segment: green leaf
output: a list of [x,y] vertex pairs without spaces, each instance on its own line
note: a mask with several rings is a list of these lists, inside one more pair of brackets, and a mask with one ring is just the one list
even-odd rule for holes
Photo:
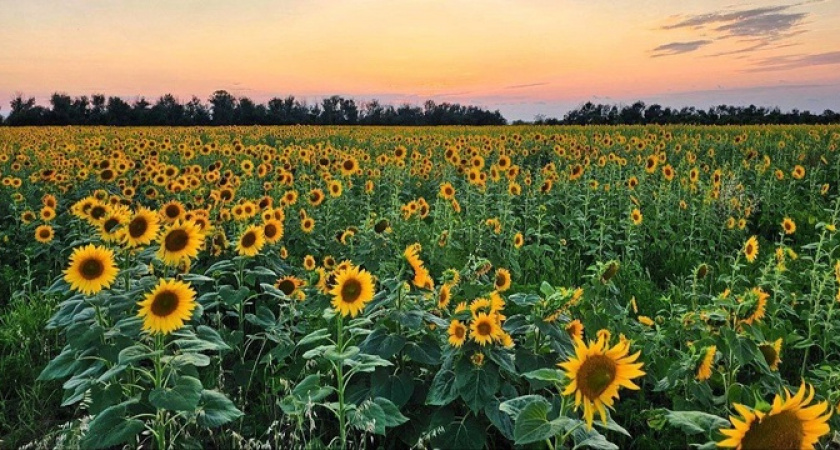
[[354,346],[350,346],[345,349],[342,353],[337,353],[335,346],[330,346],[333,348],[328,348],[324,353],[325,358],[329,359],[329,360],[338,362],[342,362],[351,358],[357,355],[360,351],[359,347]]
[[490,421],[502,434],[508,440],[514,440],[514,426],[510,416],[504,413],[500,409],[500,404],[499,400],[494,398],[485,406],[484,413]]
[[401,414],[398,408],[389,400],[377,396],[373,401],[369,400],[359,405],[356,409],[349,412],[350,418],[350,423],[356,428],[360,430],[377,434],[384,435],[387,428],[396,426],[406,422],[408,418]]
[[98,449],[111,447],[128,443],[139,433],[146,427],[141,420],[127,418],[129,406],[137,402],[137,400],[131,400],[131,401],[112,406],[107,408],[91,420],[88,430],[85,434],[80,443],[82,448]]
[[525,395],[502,402],[499,406],[499,409],[509,415],[515,420],[516,420],[523,409],[531,404],[536,402],[545,404],[547,407],[551,404],[545,398],[539,395]]
[[516,445],[521,445],[536,442],[543,441],[552,437],[559,433],[563,430],[562,422],[549,421],[547,416],[551,406],[546,402],[535,401],[530,403],[522,409],[517,418],[514,425],[514,437]]
[[499,385],[499,378],[498,371],[485,366],[479,369],[473,369],[468,375],[465,383],[460,389],[460,395],[474,413],[478,413],[494,396],[498,389]]
[[188,353],[183,353],[173,356],[168,359],[168,363],[179,369],[187,366],[204,367],[208,366],[211,361],[210,357],[201,353],[187,352]]
[[369,354],[376,355],[386,359],[391,358],[405,346],[406,340],[403,336],[387,333],[389,332],[381,327],[370,333],[360,346],[364,353]]
[[156,408],[173,411],[193,411],[198,405],[199,400],[201,399],[203,387],[201,381],[193,377],[187,376],[180,376],[174,387],[170,388],[165,387],[153,389],[149,394],[149,402]]
[[558,370],[549,368],[543,368],[528,372],[521,375],[529,379],[537,380],[555,383],[562,383],[566,378],[563,373]]
[[604,436],[593,429],[593,430],[584,431],[579,429],[575,435],[577,444],[574,446],[574,450],[582,448],[590,448],[598,450],[619,450],[618,446],[608,441]]
[[458,397],[458,391],[455,382],[455,372],[448,370],[439,370],[434,378],[426,400],[426,404],[440,406],[447,405],[453,401]]
[[120,365],[130,365],[135,362],[153,358],[156,353],[146,346],[145,345],[137,344],[125,348],[121,350],[118,357],[118,361]]
[[229,350],[231,349],[227,343],[222,338],[217,331],[210,327],[205,325],[201,325],[196,328],[197,337],[202,340],[213,345],[213,350],[222,351]]
[[80,362],[77,358],[75,350],[68,346],[65,346],[61,353],[47,364],[38,377],[38,381],[42,381],[53,380],[66,377],[72,373],[79,366]]
[[698,411],[674,411],[666,410],[665,418],[670,425],[679,428],[685,433],[690,435],[706,433],[729,426],[729,421],[720,417],[710,414]]
[[421,364],[434,365],[440,364],[441,354],[440,346],[436,340],[430,336],[424,336],[423,339],[418,342],[409,342],[405,345],[404,350],[405,355]]
[[202,390],[197,417],[197,422],[200,426],[207,427],[217,427],[229,422],[237,419],[243,415],[225,395],[217,391],[207,390]]
[[392,375],[384,368],[376,370],[371,379],[371,394],[376,397],[381,397],[390,400],[396,405],[400,407],[404,406],[408,401],[413,393],[415,388],[414,380],[409,373],[403,372],[398,375]]
[[485,428],[475,417],[467,417],[462,420],[458,419],[452,422],[444,428],[443,432],[436,436],[432,442],[434,448],[456,449],[463,450],[480,450],[485,448],[487,435]]
[[302,346],[318,342],[327,339],[331,334],[328,329],[319,329],[307,335],[298,341],[297,345]]

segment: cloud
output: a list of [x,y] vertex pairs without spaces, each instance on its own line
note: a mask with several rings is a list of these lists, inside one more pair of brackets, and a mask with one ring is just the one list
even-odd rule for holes
[[787,55],[768,58],[765,58],[757,62],[754,67],[746,70],[748,72],[755,72],[774,71],[789,70],[812,66],[833,65],[840,64],[840,51],[801,55]]
[[674,42],[658,46],[652,50],[653,54],[652,57],[656,57],[667,56],[691,52],[695,51],[704,46],[711,44],[714,41],[708,40],[695,40],[697,41],[681,42]]
[[538,83],[522,84],[505,86],[504,89],[519,89],[524,88],[542,86],[550,84],[547,82],[536,82]]
[[[813,0],[800,3],[738,10],[726,10],[694,15],[671,16],[670,23],[659,28],[663,30],[691,30],[702,33],[706,40],[719,41],[729,39],[736,39],[738,43],[749,45],[736,50],[716,53],[710,56],[721,56],[747,53],[779,47],[770,45],[788,40],[807,31],[803,26],[810,13],[789,11],[793,8],[813,3]],[[667,44],[653,49],[654,57],[680,54],[686,51],[671,51],[663,53],[659,50],[674,44]],[[691,52],[698,48],[685,47]]]

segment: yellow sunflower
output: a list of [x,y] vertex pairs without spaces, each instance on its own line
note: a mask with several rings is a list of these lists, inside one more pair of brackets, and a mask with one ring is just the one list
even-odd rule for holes
[[461,347],[464,343],[466,339],[467,331],[467,327],[460,321],[456,320],[452,320],[448,329],[448,343],[454,347]]
[[143,245],[149,245],[156,237],[160,229],[160,216],[151,210],[146,208],[140,207],[129,220],[127,226],[123,228],[122,236],[125,242],[128,247],[137,247]]
[[502,330],[498,319],[494,313],[488,314],[482,312],[475,316],[474,317],[470,326],[471,333],[470,334],[472,339],[477,343],[483,346],[491,343],[495,340],[501,339],[502,334]]
[[263,235],[267,243],[275,243],[279,241],[283,237],[284,233],[284,227],[282,222],[278,220],[274,219],[269,219],[263,223]]
[[54,231],[51,225],[41,225],[36,228],[35,233],[35,238],[38,242],[43,243],[47,243],[51,242],[54,238]]
[[90,244],[84,247],[76,248],[72,253],[69,260],[69,266],[64,272],[64,279],[70,284],[72,289],[79,291],[87,295],[95,294],[110,286],[117,277],[119,270],[115,265],[113,251],[104,247]]
[[565,330],[570,337],[574,341],[583,339],[584,326],[579,319],[575,319],[566,325]]
[[159,333],[168,334],[183,327],[185,321],[189,321],[196,306],[195,297],[195,292],[188,283],[176,280],[162,280],[157,285],[152,292],[146,295],[143,301],[139,302],[140,310],[138,314],[144,320],[143,329],[153,333]]
[[639,225],[643,222],[643,217],[641,211],[637,208],[632,210],[630,216],[632,221],[634,225]]
[[712,366],[714,362],[714,358],[717,350],[715,345],[710,345],[712,346],[707,347],[704,355],[700,362],[697,372],[696,378],[700,381],[704,381],[711,378],[712,372]]
[[293,276],[286,276],[275,281],[275,287],[286,295],[290,297],[294,295],[298,290],[302,286],[306,283],[302,280]]
[[368,272],[357,267],[351,266],[335,274],[335,278],[334,287],[329,291],[333,296],[332,305],[344,317],[349,316],[356,317],[373,298],[374,294],[374,284],[372,275]]
[[831,415],[831,411],[827,402],[821,402],[809,406],[814,397],[815,392],[811,386],[807,386],[803,383],[795,396],[791,396],[790,392],[785,388],[784,397],[777,394],[774,399],[770,411],[765,413],[757,410],[753,410],[741,404],[733,404],[734,409],[740,414],[740,418],[730,417],[733,428],[719,430],[726,438],[717,445],[721,447],[741,450],[760,449],[812,449],[821,437],[829,433],[830,428],[827,422]]
[[795,233],[796,229],[796,225],[794,221],[791,219],[787,217],[785,217],[782,222],[782,227],[785,234],[788,235]]
[[743,252],[748,262],[753,263],[756,258],[758,253],[759,247],[758,241],[756,236],[751,236],[746,242],[743,249]]
[[204,243],[205,237],[204,233],[191,221],[178,221],[166,228],[159,239],[160,247],[157,253],[157,257],[166,264],[172,266],[177,266],[182,260],[195,258]]
[[618,391],[620,387],[636,390],[640,389],[632,380],[646,374],[641,369],[644,363],[635,363],[641,352],[629,355],[629,341],[622,341],[612,347],[608,346],[608,333],[599,333],[598,339],[588,345],[579,339],[575,339],[575,356],[566,362],[557,365],[564,369],[570,382],[562,394],[567,395],[575,394],[575,405],[576,409],[583,405],[583,415],[589,429],[591,429],[595,411],[599,413],[601,419],[606,425],[607,417],[605,406],[611,408],[618,396]]
[[494,280],[495,289],[499,292],[503,292],[509,289],[511,285],[511,277],[510,273],[507,269],[501,268],[497,268],[495,275],[495,282]]
[[255,225],[251,225],[242,234],[236,246],[237,252],[241,255],[252,257],[258,254],[265,244],[265,239],[263,235],[263,228]]
[[780,355],[781,351],[781,347],[783,342],[782,337],[771,343],[767,342],[759,345],[759,349],[771,370],[777,371],[779,363],[781,363]]

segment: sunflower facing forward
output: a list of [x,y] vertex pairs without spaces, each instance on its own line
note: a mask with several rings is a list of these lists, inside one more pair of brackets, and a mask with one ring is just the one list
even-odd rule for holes
[[167,228],[161,236],[160,241],[160,248],[157,254],[158,258],[166,264],[172,266],[178,266],[183,260],[195,258],[204,242],[205,236],[203,232],[191,221],[177,221]]
[[349,316],[356,317],[373,298],[374,294],[374,284],[372,275],[368,272],[357,267],[352,266],[340,271],[335,274],[335,282],[334,287],[329,291],[333,296],[332,305],[343,317]]
[[748,262],[753,263],[756,258],[758,253],[759,247],[758,241],[756,236],[753,236],[748,239],[744,245],[743,252]]
[[76,248],[70,256],[70,265],[64,272],[64,280],[70,284],[72,289],[79,291],[87,295],[95,294],[110,286],[117,277],[119,270],[115,265],[113,252],[105,247],[90,244],[84,247]]
[[144,245],[149,245],[159,232],[160,226],[160,216],[151,210],[140,207],[130,219],[127,225],[123,230],[123,239],[128,247],[136,247]]
[[784,398],[776,394],[769,412],[754,411],[741,404],[732,404],[742,418],[730,417],[733,428],[719,430],[727,438],[717,444],[721,447],[741,450],[760,449],[812,449],[821,437],[829,432],[830,428],[827,422],[831,415],[828,403],[822,402],[809,406],[814,397],[814,389],[803,383],[796,395],[792,396],[786,388]]
[[265,244],[265,240],[262,227],[254,225],[247,228],[240,237],[236,247],[237,252],[241,255],[252,257],[258,254]]
[[137,317],[143,318],[143,329],[153,333],[159,333],[168,334],[183,327],[185,321],[189,320],[196,305],[195,298],[195,292],[188,283],[176,280],[161,280],[152,292],[146,295],[143,301],[137,303],[141,307]]
[[608,333],[601,333],[596,342],[585,343],[579,339],[575,339],[575,356],[566,362],[557,365],[564,369],[570,382],[562,394],[567,395],[575,394],[575,407],[579,408],[583,404],[583,415],[589,429],[591,430],[595,412],[598,412],[603,422],[607,424],[607,415],[605,406],[611,407],[618,396],[619,387],[624,387],[635,390],[640,389],[632,380],[646,374],[641,369],[644,363],[635,363],[641,352],[629,355],[629,341],[623,341],[610,348],[608,344]]

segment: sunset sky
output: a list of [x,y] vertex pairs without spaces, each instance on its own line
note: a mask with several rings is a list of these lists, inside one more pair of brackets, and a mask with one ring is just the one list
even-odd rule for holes
[[509,119],[531,119],[537,114],[559,117],[584,101],[629,103],[637,99],[672,106],[726,104],[778,105],[784,109],[840,110],[840,0],[784,2],[625,0],[412,0],[154,1],[66,0],[20,1],[0,0],[0,114],[8,114],[8,103],[16,93],[35,97],[43,105],[53,91],[76,95],[102,93],[132,100],[141,95],[153,99],[170,92],[187,102],[193,94],[205,99],[215,90],[222,89],[260,101],[292,94],[311,103],[333,94],[397,104],[403,102],[419,104],[426,99],[475,104],[501,111]]

